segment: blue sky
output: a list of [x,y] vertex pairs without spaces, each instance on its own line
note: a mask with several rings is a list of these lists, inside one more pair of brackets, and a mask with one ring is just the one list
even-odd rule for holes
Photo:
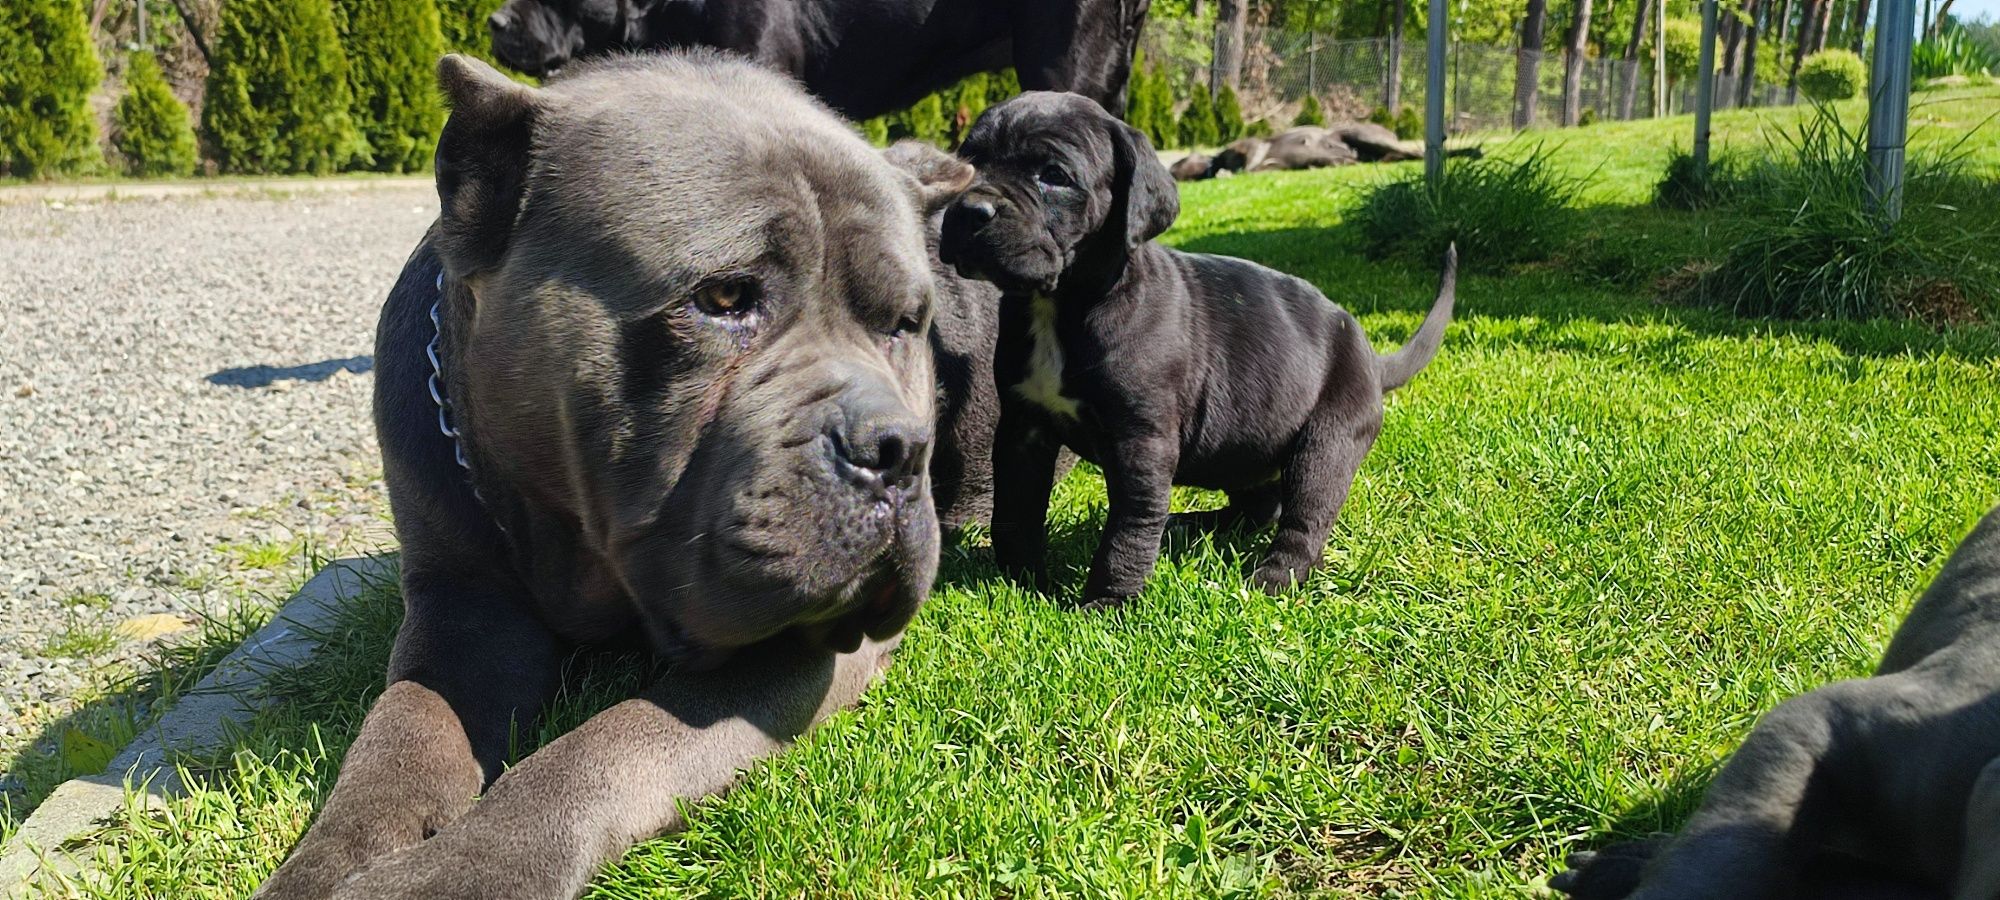
[[1976,19],[1983,16],[1988,19],[2000,19],[2000,0],[1959,0],[1953,6],[1953,14],[1967,20]]

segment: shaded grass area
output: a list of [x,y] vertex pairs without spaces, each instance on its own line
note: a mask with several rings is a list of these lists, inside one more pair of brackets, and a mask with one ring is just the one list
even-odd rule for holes
[[[1897,322],[1775,324],[1657,303],[1630,267],[1675,265],[1703,245],[1700,216],[1643,208],[1669,143],[1608,125],[1580,131],[1558,152],[1604,172],[1587,214],[1597,242],[1631,261],[1586,270],[1583,253],[1501,277],[1464,277],[1458,318],[1434,366],[1391,399],[1384,431],[1333,534],[1325,566],[1293,596],[1264,598],[1240,582],[1264,536],[1206,536],[1174,545],[1144,595],[1117,615],[1082,615],[996,579],[979,536],[947,548],[942,579],[883,686],[695,816],[688,833],[644,844],[599,877],[591,897],[947,897],[1523,896],[1573,847],[1673,826],[1690,808],[1714,763],[1779,699],[1866,670],[1929,574],[2000,490],[2000,331],[1975,326],[1939,332]],[[108,875],[55,891],[56,896],[240,898],[275,864],[319,802],[379,680],[398,609],[393,593],[378,590],[348,611],[326,657],[279,685],[287,700],[220,759],[192,761],[195,793],[158,814],[134,814],[107,834]],[[1336,218],[1382,167],[1190,184],[1173,244],[1254,258],[1310,279],[1358,314],[1379,346],[1407,338],[1432,296],[1434,271],[1364,261]],[[1074,594],[1104,515],[1102,484],[1086,469],[1062,485],[1052,512],[1057,577]],[[644,678],[635,660],[588,659],[538,739],[581,719]],[[1657,164],[1619,163],[1644,138]],[[1212,506],[1216,497],[1180,491],[1180,505]]]

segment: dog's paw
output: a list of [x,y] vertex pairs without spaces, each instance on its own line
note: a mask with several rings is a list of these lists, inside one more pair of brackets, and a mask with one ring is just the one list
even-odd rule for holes
[[1118,609],[1132,598],[1125,596],[1106,594],[1087,594],[1076,607],[1078,611],[1087,612],[1107,612]]
[[1572,854],[1565,860],[1567,870],[1552,877],[1548,883],[1550,888],[1577,900],[1621,900],[1636,892],[1647,865],[1663,844],[1664,837],[1616,844],[1599,851],[1585,851]]
[[1257,567],[1250,575],[1250,583],[1264,593],[1274,595],[1289,591],[1302,581],[1306,571],[1305,566],[1295,567],[1273,562],[1265,562]]

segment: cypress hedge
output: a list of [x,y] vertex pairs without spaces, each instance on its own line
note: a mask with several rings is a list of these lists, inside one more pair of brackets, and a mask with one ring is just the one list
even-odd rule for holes
[[353,98],[352,115],[372,158],[371,169],[382,172],[406,172],[428,170],[445,112],[436,85],[435,67],[443,51],[438,9],[431,0],[335,0],[335,13],[348,63],[347,83]]
[[201,124],[222,171],[234,173],[329,173],[368,159],[368,146],[352,120],[347,58],[340,45],[330,0],[228,0],[223,7],[215,38]]
[[78,172],[101,163],[95,120],[87,101],[101,80],[102,71],[90,38],[82,0],[6,0],[0,3],[0,174],[31,178]]
[[1180,118],[1180,137],[1185,146],[1197,148],[1214,146],[1217,142],[1216,113],[1209,90],[1205,84],[1196,84],[1191,93],[1189,101]]
[[130,174],[148,177],[189,175],[193,173],[199,161],[197,144],[189,111],[173,94],[152,53],[134,52],[128,59],[125,77],[125,91],[114,108],[114,144],[124,158],[126,169]]
[[1222,144],[1229,144],[1244,135],[1245,125],[1239,100],[1234,89],[1225,82],[1214,101],[1217,141]]

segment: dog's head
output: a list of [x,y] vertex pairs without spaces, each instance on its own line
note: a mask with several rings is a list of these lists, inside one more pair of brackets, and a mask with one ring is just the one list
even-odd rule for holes
[[1054,291],[1065,272],[1082,263],[1119,263],[1133,249],[1167,229],[1179,214],[1177,187],[1144,135],[1085,97],[1069,93],[1029,92],[986,110],[971,129],[959,153],[979,170],[972,185],[945,214],[940,255],[964,276],[983,278],[1010,290]]
[[435,160],[442,215],[435,242],[455,292],[454,387],[476,473],[500,486],[539,522],[558,522],[635,603],[656,648],[694,663],[798,625],[812,629],[838,650],[901,630],[930,588],[940,540],[927,475],[936,389],[927,341],[935,289],[921,222],[971,180],[970,167],[927,147],[876,151],[789,82],[745,62],[699,53],[629,57],[589,64],[542,89],[518,85],[476,60],[447,56],[438,69],[452,108]]
[[705,0],[508,0],[488,18],[494,56],[506,65],[535,76],[550,75],[570,62],[615,50],[681,45],[695,40]]

